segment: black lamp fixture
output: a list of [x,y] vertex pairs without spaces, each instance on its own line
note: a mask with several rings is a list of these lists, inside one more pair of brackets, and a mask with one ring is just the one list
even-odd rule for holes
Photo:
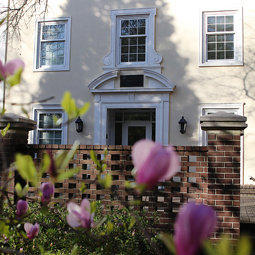
[[80,118],[80,117],[79,115],[76,121],[75,120],[76,127],[76,131],[79,133],[83,131],[83,122]]
[[184,118],[184,116],[182,116],[181,120],[178,122],[180,126],[180,133],[184,134],[186,132],[187,122]]

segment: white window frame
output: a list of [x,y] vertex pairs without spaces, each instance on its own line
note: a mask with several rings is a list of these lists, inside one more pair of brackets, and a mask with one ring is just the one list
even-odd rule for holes
[[[233,9],[215,10],[216,9],[210,10],[201,10],[200,13],[200,49],[199,66],[224,66],[243,65],[243,19],[242,8],[231,8]],[[207,38],[207,16],[216,16],[220,15],[233,15],[234,17],[234,59],[229,59],[209,60],[207,58]],[[227,33],[222,33],[225,34]]]
[[32,107],[32,119],[36,121],[37,121],[37,129],[32,132],[30,138],[30,143],[35,144],[39,144],[39,127],[38,129],[39,123],[38,119],[40,113],[57,113],[55,114],[61,113],[62,115],[62,122],[61,129],[62,133],[61,140],[61,144],[67,144],[67,132],[68,124],[67,126],[68,117],[66,113],[65,113],[60,105],[50,104],[48,105],[36,105]]
[[[104,65],[105,65],[103,69],[121,68],[125,68],[150,67],[159,67],[162,60],[162,56],[155,51],[155,24],[156,8],[138,8],[136,9],[129,9],[111,10],[111,53],[104,58]],[[121,20],[126,19],[138,19],[146,19],[146,54],[144,62],[121,62],[120,50],[121,50],[120,42],[121,28],[120,29]]]
[[[36,23],[35,41],[34,52],[34,62],[33,71],[65,71],[70,70],[70,48],[71,26],[71,17],[58,17],[60,18],[55,18],[46,20],[38,21]],[[41,28],[43,24],[59,24],[65,24],[65,38],[62,40],[65,41],[64,54],[64,64],[62,65],[46,65],[42,66],[41,63],[41,41],[42,43],[41,34]]]

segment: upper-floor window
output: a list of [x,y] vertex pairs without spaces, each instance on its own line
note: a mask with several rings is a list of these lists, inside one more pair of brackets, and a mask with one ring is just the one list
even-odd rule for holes
[[206,11],[202,12],[202,24],[201,47],[200,64],[206,66],[235,65],[239,65],[243,64],[243,58],[242,35],[242,12],[241,8],[236,10],[222,11]]
[[139,8],[137,9],[111,10],[111,50],[109,55],[104,58],[105,69],[136,67],[159,67],[163,57],[156,52],[154,47],[155,35],[155,24],[156,8]]
[[126,18],[121,18],[119,19],[120,37],[120,61],[121,63],[132,62],[145,62],[146,56],[146,43],[147,39],[146,30],[146,19],[144,18],[134,18],[130,19]]
[[66,17],[64,18],[59,18],[51,20],[45,21],[39,21],[37,24],[37,30],[36,37],[34,69],[36,71],[54,71],[69,70],[70,46],[70,39],[71,17]]

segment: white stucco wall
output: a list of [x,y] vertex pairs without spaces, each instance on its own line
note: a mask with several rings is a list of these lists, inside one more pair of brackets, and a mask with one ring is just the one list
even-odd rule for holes
[[[70,90],[77,101],[80,105],[87,101],[91,101],[91,108],[87,115],[82,118],[85,124],[83,134],[77,134],[74,129],[74,123],[69,126],[68,137],[68,143],[72,143],[76,139],[80,139],[81,143],[92,144],[94,137],[94,97],[87,88],[89,83],[103,73],[103,59],[110,51],[110,9],[134,8],[157,7],[157,12],[155,28],[156,33],[155,40],[156,51],[163,56],[162,67],[162,73],[176,85],[175,91],[170,94],[169,142],[175,145],[198,145],[199,137],[199,105],[206,103],[239,103],[244,104],[244,114],[248,119],[248,127],[244,133],[244,168],[245,172],[244,183],[250,183],[249,176],[255,176],[253,149],[255,142],[255,134],[254,130],[255,122],[255,97],[254,76],[255,30],[253,26],[255,22],[255,3],[248,0],[238,0],[226,1],[218,0],[212,1],[196,0],[192,1],[160,0],[142,0],[138,2],[134,0],[105,0],[85,1],[79,0],[73,1],[63,0],[59,1],[49,0],[50,9],[46,17],[72,16],[70,71],[60,72],[33,72],[33,58],[35,21],[31,21],[28,28],[21,31],[21,40],[8,45],[8,60],[20,56],[26,63],[26,68],[21,86],[14,88],[7,100],[11,102],[28,102],[43,99],[53,95],[56,98],[48,103],[59,103],[65,90]],[[201,9],[212,9],[230,8],[234,7],[243,7],[244,66],[212,67],[199,67],[199,41],[200,25],[199,14]],[[179,131],[178,122],[183,115],[188,122],[187,132],[182,135]],[[21,113],[20,107],[9,106],[7,110]],[[29,113],[31,107],[25,106]]]

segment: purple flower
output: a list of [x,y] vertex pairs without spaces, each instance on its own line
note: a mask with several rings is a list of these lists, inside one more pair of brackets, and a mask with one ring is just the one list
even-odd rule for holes
[[54,187],[52,183],[48,182],[46,183],[42,183],[40,187],[40,190],[42,194],[41,197],[41,201],[44,203],[49,203],[54,193]]
[[27,201],[21,200],[20,199],[17,203],[17,209],[16,214],[18,218],[22,216],[26,213],[28,208],[28,204]]
[[159,144],[157,144],[152,141],[148,140],[141,140],[134,144],[132,153],[133,161],[136,171],[136,183],[141,184],[146,184],[147,188],[151,188],[152,187],[162,180],[168,180],[175,175],[178,169],[179,163],[179,158],[177,154],[174,150],[172,146],[163,147]]
[[39,232],[39,225],[38,223],[34,223],[36,224],[34,225],[30,223],[25,223],[24,226],[24,228],[27,234],[28,239],[33,239]]
[[94,213],[91,213],[90,203],[88,199],[83,199],[80,206],[72,202],[69,203],[67,207],[68,210],[67,221],[70,226],[74,228],[80,227],[89,229],[94,227],[94,220],[93,222]]
[[198,205],[194,203],[189,203],[184,205],[181,210],[178,216],[175,224],[175,228],[174,241],[177,253],[177,255],[195,255],[201,247],[202,243],[216,228],[217,223],[217,219],[215,211],[210,207],[206,205],[200,204]]
[[25,66],[24,62],[23,61],[19,59],[15,59],[10,61],[5,64],[4,65],[0,59],[0,81],[5,80],[8,76],[12,76],[16,74],[19,70],[21,68],[23,70]]

